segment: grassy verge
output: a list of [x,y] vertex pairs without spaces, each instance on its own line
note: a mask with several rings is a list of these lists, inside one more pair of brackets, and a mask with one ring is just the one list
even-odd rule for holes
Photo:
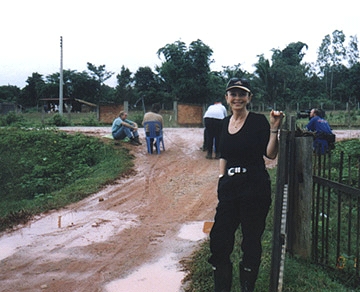
[[57,209],[80,200],[97,191],[104,185],[119,177],[121,173],[128,171],[132,166],[132,158],[126,148],[102,141],[98,138],[90,137],[80,134],[70,135],[54,130],[8,128],[0,128],[0,166],[0,183],[1,187],[0,192],[0,231],[27,220],[36,214],[53,209]]
[[[323,269],[316,265],[294,258],[287,257],[285,264],[285,272],[284,277],[283,292],[331,291],[338,292],[352,291],[336,281],[332,276]],[[183,262],[184,267],[188,274],[184,280],[189,283],[185,291],[188,292],[195,292],[214,291],[212,269],[207,260],[210,256],[209,243],[207,239],[193,254],[189,260]],[[273,208],[271,208],[267,220],[267,224],[263,239],[263,253],[262,257],[261,268],[257,282],[255,291],[260,292],[264,292],[269,291],[269,286],[271,263],[273,225]],[[240,262],[241,250],[240,252],[241,234],[238,230],[236,234],[236,239],[233,253],[232,254],[232,262],[234,263],[233,272],[233,286],[232,291],[240,291],[238,262]],[[272,183],[275,183],[276,168],[269,170],[272,179]],[[276,188],[273,185],[273,190]]]
[[[111,125],[99,122],[98,120],[97,113],[93,112],[85,113],[64,113],[62,116],[58,113],[42,113],[35,111],[29,111],[31,112],[19,113],[10,112],[5,115],[0,115],[0,126],[10,126],[35,127],[64,126],[93,126],[91,127],[104,126],[111,127]],[[178,127],[173,111],[162,111],[161,114],[163,117],[164,123],[164,127]],[[144,114],[142,111],[129,111],[129,119],[134,121],[141,127]]]

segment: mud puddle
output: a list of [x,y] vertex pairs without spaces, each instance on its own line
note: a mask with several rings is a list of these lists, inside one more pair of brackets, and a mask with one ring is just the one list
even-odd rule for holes
[[97,211],[61,212],[57,212],[42,218],[35,219],[22,228],[7,235],[0,236],[0,260],[7,258],[23,248],[30,247],[42,246],[43,250],[51,251],[55,248],[63,247],[66,248],[85,246],[98,242],[106,241],[112,235],[137,224],[136,216],[129,214],[123,214],[116,212],[99,210]]
[[[175,250],[171,251],[154,263],[146,264],[138,268],[137,270],[127,277],[123,279],[116,280],[106,285],[105,290],[107,292],[139,292],[143,291],[150,292],[176,292],[181,291],[182,281],[186,274],[180,270],[181,268],[179,264],[179,257],[178,253],[181,248],[177,242]],[[194,222],[183,225],[182,227],[177,235],[178,239],[184,241],[184,247],[189,242],[197,242],[206,238],[208,236],[202,230],[204,222]]]

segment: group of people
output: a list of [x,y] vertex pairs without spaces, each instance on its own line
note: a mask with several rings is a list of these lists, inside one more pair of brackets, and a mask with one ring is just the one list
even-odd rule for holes
[[[138,127],[137,123],[127,118],[128,114],[126,111],[121,111],[118,117],[113,121],[112,126],[112,135],[115,140],[122,140],[128,138],[130,144],[137,146],[142,144],[139,138]],[[151,111],[147,112],[143,117],[142,126],[145,122],[152,121],[159,121],[162,129],[163,125],[163,117],[159,113],[161,107],[159,103],[155,103],[152,107]],[[151,149],[153,149],[154,141],[153,137],[150,140],[151,145]],[[146,135],[148,136],[149,132],[145,128]],[[160,129],[156,130],[159,131]]]
[[[265,229],[266,219],[271,203],[271,184],[269,175],[265,165],[264,157],[275,159],[278,152],[278,142],[279,132],[284,114],[280,111],[271,111],[268,119],[262,114],[248,111],[248,105],[251,101],[253,94],[248,80],[244,78],[232,78],[227,84],[225,91],[225,100],[229,108],[230,116],[219,100],[209,107],[204,116],[205,128],[205,145],[207,153],[206,158],[211,159],[214,152],[219,161],[219,174],[217,188],[218,201],[213,226],[210,233],[210,249],[211,255],[208,260],[213,270],[215,292],[230,292],[233,278],[233,265],[231,257],[235,242],[235,233],[240,225],[242,236],[241,248],[242,252],[242,259],[239,264],[241,292],[254,292],[256,280],[258,276],[262,252],[261,238]],[[121,112],[118,118],[113,121],[112,132],[115,139],[129,138],[131,144],[140,145],[137,123],[127,120],[127,112]],[[319,114],[315,108],[311,113],[311,120],[307,126],[308,130],[331,132],[326,121]],[[157,105],[148,113],[144,117],[143,123],[148,120],[159,120],[163,124],[162,117],[158,113],[160,109]],[[322,143],[323,151],[327,146]],[[317,143],[314,147],[319,147]]]

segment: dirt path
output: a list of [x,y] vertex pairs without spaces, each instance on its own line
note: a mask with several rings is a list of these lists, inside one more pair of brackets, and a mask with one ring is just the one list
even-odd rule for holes
[[[212,220],[217,202],[216,189],[218,170],[218,161],[204,159],[205,153],[198,148],[202,145],[203,129],[177,128],[164,130],[166,151],[159,155],[147,155],[145,142],[140,146],[131,148],[136,158],[133,173],[116,181],[99,192],[82,201],[61,210],[40,216],[28,224],[10,233],[4,234],[0,237],[0,291],[121,291],[110,288],[113,282],[129,275],[145,263],[153,262],[171,253],[176,259],[176,269],[180,269],[179,261],[183,258],[189,256],[199,241],[184,240],[178,236],[180,230],[186,224],[205,221]],[[101,136],[109,133],[109,128],[62,128],[67,131],[81,131],[90,135]],[[173,292],[169,290],[155,289],[137,290],[141,291]],[[277,162],[272,162],[268,166],[273,166]],[[140,128],[141,139],[143,134]]]
[[[44,288],[50,291],[106,291],[105,286],[112,281],[126,276],[142,264],[158,259],[170,251],[175,253],[179,258],[190,255],[194,243],[185,244],[181,239],[175,239],[180,229],[185,223],[209,220],[213,218],[216,201],[215,189],[217,180],[217,161],[204,159],[205,154],[199,148],[202,144],[202,129],[165,129],[165,143],[166,151],[159,155],[147,155],[145,142],[142,146],[131,148],[136,157],[134,171],[132,175],[120,179],[96,194],[63,210],[43,215],[16,231],[1,237],[0,271],[1,291],[39,291]],[[107,133],[109,129],[86,129],[88,134],[100,136]]]

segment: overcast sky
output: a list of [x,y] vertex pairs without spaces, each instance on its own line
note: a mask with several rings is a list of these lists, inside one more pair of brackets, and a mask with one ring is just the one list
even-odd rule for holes
[[[135,74],[139,67],[148,66],[153,69],[162,63],[155,52],[160,48],[180,40],[188,46],[193,41],[199,39],[213,50],[212,58],[215,62],[210,69],[222,71],[222,66],[232,66],[240,63],[245,70],[253,72],[253,64],[257,62],[257,55],[263,54],[270,59],[272,49],[284,49],[289,43],[301,41],[309,45],[305,61],[312,62],[316,60],[317,50],[326,34],[331,34],[335,30],[342,30],[347,37],[346,45],[351,35],[357,35],[360,41],[360,25],[358,5],[356,1],[312,0],[295,1],[287,0],[235,0],[212,1],[196,0],[173,1],[169,0],[70,0],[55,1],[51,0],[3,0],[0,5],[1,9],[0,25],[1,29],[0,56],[0,85],[15,85],[23,88],[26,84],[26,80],[34,71],[45,76],[60,71],[60,36],[63,36],[63,68],[81,72],[87,69],[87,61],[97,66],[105,64],[107,70],[118,74],[123,65]],[[108,83],[111,87],[116,85],[115,76]]]

